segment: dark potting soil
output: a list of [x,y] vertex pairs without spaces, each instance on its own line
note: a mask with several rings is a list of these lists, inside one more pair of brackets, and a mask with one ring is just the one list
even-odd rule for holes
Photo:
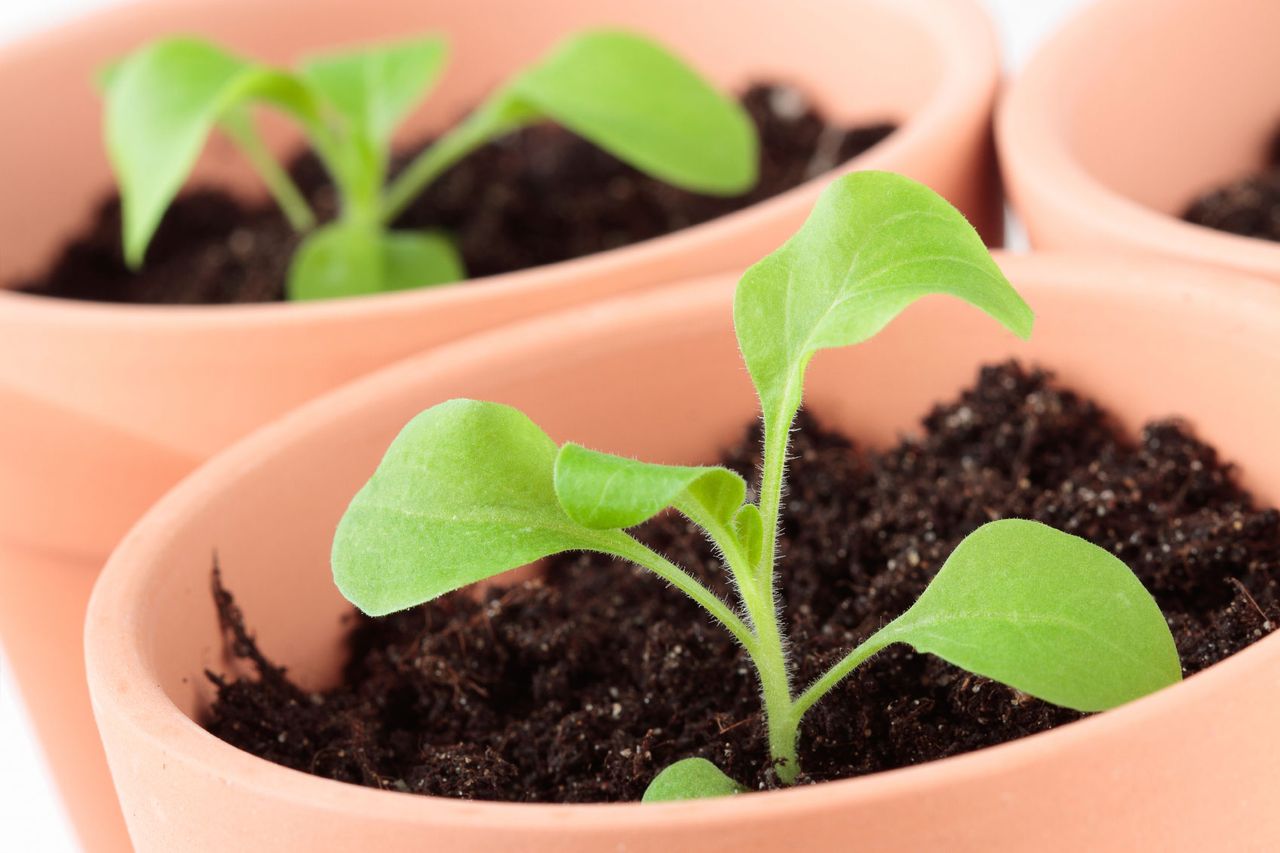
[[[847,129],[827,123],[796,89],[758,84],[746,92],[742,101],[760,131],[761,151],[759,183],[749,193],[729,198],[693,194],[652,179],[556,125],[538,125],[522,130],[474,152],[430,186],[395,224],[400,228],[443,228],[456,239],[471,278],[494,275],[578,257],[655,237],[713,219],[788,190],[868,149],[894,131],[889,123]],[[119,197],[104,200],[84,233],[74,238],[39,279],[18,284],[19,289],[50,296],[125,303],[210,304],[282,300],[288,264],[300,239],[272,205],[247,206],[219,190],[197,189],[181,195],[168,210],[151,245],[143,269],[134,274],[122,263]],[[333,218],[337,201],[322,166],[309,154],[296,157],[289,169],[321,218]],[[399,166],[409,162],[412,150],[398,157]]]
[[[743,653],[694,604],[650,574],[602,556],[553,558],[546,578],[492,591],[479,601],[461,593],[384,619],[355,618],[343,686],[316,695],[304,692],[256,649],[230,596],[218,586],[217,600],[233,653],[253,663],[240,681],[209,674],[219,688],[207,727],[227,742],[288,767],[363,785],[456,797],[559,802],[635,800],[658,770],[677,759],[702,755],[753,788],[772,785],[756,684]],[[795,438],[781,545],[781,589],[799,684],[809,682],[858,642],[911,605],[957,542],[986,520],[1012,516],[1038,519],[1109,548],[1135,570],[1166,612],[1188,675],[1260,639],[1280,622],[1280,512],[1260,508],[1236,483],[1232,467],[1176,420],[1151,423],[1134,442],[1094,403],[1056,385],[1044,373],[1006,364],[983,369],[974,388],[926,415],[923,435],[883,452],[865,452],[805,415]],[[801,729],[803,783],[830,780],[928,761],[1021,737],[1080,717],[899,645],[870,660],[809,712]],[[644,525],[639,536],[725,594],[725,578],[699,532],[670,514]],[[758,466],[759,431],[753,426],[724,458],[749,478]]]
[[1268,167],[1258,173],[1232,182],[1224,186],[1205,193],[1194,200],[1183,216],[1187,221],[1237,235],[1280,241],[1280,133],[1273,142]]

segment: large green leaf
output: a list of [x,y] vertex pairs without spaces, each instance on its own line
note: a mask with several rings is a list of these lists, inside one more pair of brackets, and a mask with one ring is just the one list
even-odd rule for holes
[[329,104],[333,106],[357,132],[367,133],[376,144],[385,147],[399,122],[422,101],[438,79],[447,57],[447,45],[442,37],[426,37],[367,47],[362,49],[311,58],[302,65],[301,73]]
[[291,300],[326,299],[416,288],[454,282],[466,278],[462,261],[452,242],[442,234],[433,232],[385,231],[378,228],[338,222],[317,230],[307,237],[297,251],[291,263],[287,283],[287,293]]
[[191,38],[172,38],[151,43],[113,67],[105,78],[105,135],[109,158],[116,173],[123,204],[125,258],[131,266],[138,266],[165,210],[187,178],[211,130],[226,112],[251,100],[274,104],[309,126],[319,121],[319,104],[303,82],[288,73],[244,61],[207,42]]
[[687,758],[671,764],[659,773],[649,784],[641,798],[644,803],[698,799],[724,796],[745,792],[745,788],[726,775],[711,762],[701,758]]
[[662,180],[695,191],[730,195],[744,192],[755,184],[758,168],[758,142],[752,121],[737,102],[719,92],[692,68],[653,41],[635,34],[616,30],[596,30],[572,36],[543,60],[513,80],[503,94],[520,106],[506,109],[542,115],[559,123],[634,166]]
[[1115,707],[1181,680],[1181,668],[1172,635],[1155,601],[1131,570],[1113,554],[1087,541],[1033,521],[1011,519],[992,522],[977,529],[957,547],[915,605],[879,632],[878,641],[902,642],[1047,701],[1082,711],[1097,711]]
[[466,400],[452,400],[430,408],[413,419],[393,442],[374,475],[354,498],[336,530],[332,553],[332,567],[336,584],[345,597],[367,614],[380,615],[413,606],[464,586],[564,550],[605,550],[608,534],[584,528],[566,515],[554,493],[553,476],[557,445],[523,413],[504,405]]
[[569,442],[560,449],[555,465],[555,488],[558,499],[568,515],[582,525],[595,529],[624,529],[640,524],[670,506],[693,501],[706,513],[722,523],[729,524],[745,497],[745,483],[739,475],[722,467],[697,467],[654,464],[591,450]]
[[740,282],[735,296],[734,321],[742,354],[761,399],[767,430],[787,430],[800,404],[805,369],[812,356],[821,349],[856,344],[871,338],[916,299],[928,294],[951,294],[980,308],[1020,336],[1029,336],[1034,316],[997,267],[978,235],[958,211],[927,187],[903,177],[883,172],[858,172],[837,179],[824,192],[803,227],[780,248],[750,268]]

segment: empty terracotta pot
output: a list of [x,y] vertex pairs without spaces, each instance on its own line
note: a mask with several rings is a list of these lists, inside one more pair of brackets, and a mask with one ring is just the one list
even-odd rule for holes
[[[264,650],[310,690],[333,683],[342,660],[347,605],[332,583],[328,558],[335,523],[399,429],[421,409],[457,395],[500,401],[522,408],[555,438],[671,464],[712,460],[758,411],[730,326],[734,278],[724,275],[532,321],[416,357],[305,407],[219,456],[164,498],[124,540],[98,581],[89,609],[85,644],[93,703],[133,839],[140,850],[307,849],[417,850],[428,842],[446,850],[626,851],[819,849],[987,851],[1263,849],[1280,834],[1280,739],[1273,711],[1280,698],[1280,637],[1271,637],[1185,682],[1116,710],[1010,744],[908,769],[791,790],[675,804],[539,805],[470,802],[361,788],[285,769],[230,746],[199,726],[212,692],[201,672],[227,667],[209,584],[213,549]],[[1094,396],[1133,428],[1153,416],[1181,413],[1243,471],[1245,483],[1267,502],[1280,498],[1280,465],[1266,413],[1280,402],[1273,376],[1280,367],[1280,293],[1267,282],[1157,262],[1063,257],[1002,258],[1005,269],[1039,315],[1031,343],[1021,343],[964,303],[934,296],[913,307],[867,345],[819,354],[810,371],[806,406],[820,419],[873,446],[886,444],[971,380],[980,364],[1013,356],[1053,368],[1065,383]]]
[[1228,234],[1181,221],[1181,215],[1196,196],[1262,168],[1280,124],[1280,88],[1269,83],[1280,78],[1280,51],[1275,50],[1275,36],[1280,30],[1280,5],[1270,0],[1102,0],[1089,6],[1047,41],[1004,95],[998,114],[997,133],[1003,172],[1010,196],[1035,247],[1106,249],[1158,253],[1280,279],[1280,244]]
[[[506,321],[687,275],[746,265],[774,248],[801,223],[825,181],[820,178],[760,206],[665,238],[575,261],[453,287],[318,304],[174,308],[75,303],[0,291],[0,579],[0,634],[85,841],[100,849],[124,842],[84,692],[78,629],[96,568],[129,525],[165,489],[212,452],[322,391],[411,353]],[[725,86],[740,87],[757,78],[796,82],[838,121],[896,120],[902,129],[848,167],[897,170],[934,186],[998,240],[1000,204],[989,137],[990,110],[999,71],[990,24],[971,0],[861,0],[849,3],[716,0],[708,3],[551,0],[535,4],[493,0],[462,3],[439,0],[154,0],[99,14],[5,50],[0,57],[0,106],[23,121],[22,134],[11,134],[0,157],[0,283],[31,273],[45,263],[110,187],[92,78],[102,64],[160,33],[199,32],[252,56],[283,62],[324,47],[426,31],[441,31],[452,39],[455,60],[428,107],[405,128],[408,138],[439,127],[568,32],[604,22],[635,27],[660,37]],[[214,143],[201,163],[200,179],[252,187],[228,145]]]

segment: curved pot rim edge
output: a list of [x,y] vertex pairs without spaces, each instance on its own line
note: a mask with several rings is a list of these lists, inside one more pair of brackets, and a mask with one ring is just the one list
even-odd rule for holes
[[[1094,31],[1109,27],[1114,15],[1144,16],[1144,5],[1157,7],[1162,0],[1107,0],[1083,7],[1043,43],[998,99],[995,115],[995,127],[1002,172],[1016,196],[1035,195],[1035,204],[1070,212],[1071,221],[1112,222],[1109,232],[1121,233],[1150,253],[1168,256],[1167,245],[1178,245],[1180,253],[1198,262],[1247,271],[1272,268],[1280,275],[1280,244],[1210,229],[1149,208],[1114,191],[1094,177],[1073,155],[1060,126],[1061,103],[1076,98],[1079,80],[1073,71],[1073,58],[1089,55]],[[1055,190],[1064,186],[1073,188],[1066,196]]]

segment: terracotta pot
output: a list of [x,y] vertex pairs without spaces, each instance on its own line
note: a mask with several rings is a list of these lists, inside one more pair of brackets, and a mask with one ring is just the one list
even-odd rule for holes
[[1046,42],[1006,93],[998,110],[997,131],[1001,161],[1009,193],[1035,247],[1102,249],[1153,252],[1280,279],[1280,244],[1223,233],[1181,221],[1181,215],[1195,196],[1262,168],[1280,121],[1280,88],[1259,83],[1280,78],[1280,51],[1275,50],[1275,34],[1280,31],[1280,5],[1270,0],[1101,0],[1082,12]]
[[[757,408],[730,329],[732,277],[723,276],[536,320],[417,357],[305,407],[215,459],[162,500],[126,538],[99,579],[87,615],[86,650],[94,707],[134,841],[140,850],[291,849],[420,850],[424,838],[444,850],[626,851],[814,849],[903,850],[1124,850],[1261,849],[1280,835],[1280,736],[1275,735],[1274,708],[1280,697],[1280,637],[1272,637],[1178,686],[1109,713],[1011,744],[912,768],[819,786],[697,803],[569,806],[467,802],[359,788],[286,769],[224,744],[198,725],[212,693],[201,672],[226,667],[208,582],[213,549],[262,645],[309,689],[332,683],[341,662],[346,604],[332,584],[327,558],[335,523],[400,427],[423,407],[461,395],[519,405],[556,438],[667,463],[705,461],[737,437]],[[914,306],[871,344],[817,356],[807,388],[810,411],[873,446],[889,444],[940,399],[972,381],[977,365],[1011,356],[1044,364],[1118,413],[1129,428],[1152,416],[1183,412],[1204,438],[1241,463],[1246,482],[1264,501],[1280,499],[1280,465],[1266,413],[1280,404],[1273,376],[1280,367],[1280,293],[1268,283],[1171,265],[1065,257],[1003,258],[1005,268],[1039,314],[1032,343],[1020,343],[968,306],[938,297]]]
[[[163,490],[210,453],[315,394],[413,352],[503,322],[684,275],[741,266],[772,250],[800,224],[825,181],[817,179],[766,204],[678,234],[585,259],[461,286],[324,304],[186,308],[128,307],[65,302],[0,291],[0,562],[0,634],[87,839],[102,844],[104,827],[86,811],[110,789],[91,724],[78,661],[78,630],[92,571],[130,524]],[[0,106],[23,119],[23,132],[7,138],[0,164],[0,282],[37,269],[84,219],[110,182],[99,139],[99,110],[91,76],[105,61],[158,34],[192,30],[224,41],[244,52],[283,62],[324,46],[436,29],[452,37],[456,60],[430,106],[406,132],[410,137],[450,121],[490,87],[569,31],[607,21],[656,33],[726,85],[738,87],[753,79],[786,79],[804,86],[830,114],[841,121],[898,120],[903,128],[852,165],[900,171],[935,186],[998,240],[1000,210],[988,129],[999,64],[990,26],[972,0],[865,0],[836,4],[820,0],[714,0],[692,9],[684,0],[548,0],[544,2],[409,0],[181,0],[141,3],[93,16],[0,54]],[[234,152],[215,142],[199,170],[204,178],[248,187]]]

